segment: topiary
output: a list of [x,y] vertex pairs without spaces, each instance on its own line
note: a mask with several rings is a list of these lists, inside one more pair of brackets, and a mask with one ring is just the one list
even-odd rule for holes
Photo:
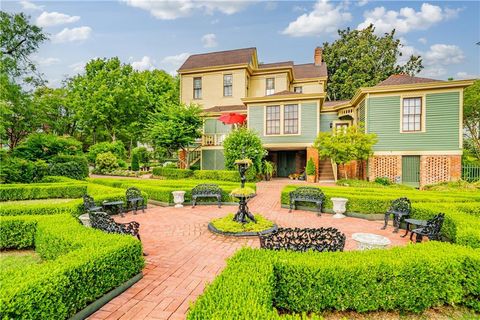
[[310,176],[315,175],[316,168],[314,163],[313,158],[311,158],[307,161],[306,170],[306,174]]
[[109,173],[113,171],[118,168],[118,165],[117,158],[114,154],[110,152],[105,152],[107,153],[102,153],[98,154],[95,162],[96,168],[95,172],[102,173]]
[[140,168],[139,163],[139,154],[134,152],[132,156],[131,166],[131,170],[134,171],[139,171]]

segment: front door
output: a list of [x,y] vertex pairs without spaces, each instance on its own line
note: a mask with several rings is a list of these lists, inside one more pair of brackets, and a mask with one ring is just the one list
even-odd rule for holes
[[402,183],[416,187],[419,187],[420,183],[420,156],[402,156]]
[[277,164],[277,176],[280,177],[288,177],[290,174],[295,173],[296,169],[295,161],[296,157],[296,151],[279,151],[278,153]]

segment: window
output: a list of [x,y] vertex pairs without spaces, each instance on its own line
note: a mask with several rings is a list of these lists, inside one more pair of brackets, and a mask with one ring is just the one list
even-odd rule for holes
[[284,110],[284,134],[297,134],[298,132],[298,105],[294,104],[296,105],[285,105]]
[[225,97],[232,96],[233,77],[233,75],[231,74],[225,74],[223,77],[223,94]]
[[266,95],[271,95],[275,93],[275,79],[273,78],[266,78]]
[[302,87],[300,86],[295,86],[294,88],[294,92],[297,93],[302,93]]
[[338,130],[338,132],[343,131],[345,134],[347,131],[347,129],[349,125],[349,123],[345,122],[337,122],[339,123],[335,123],[335,129],[336,133]]
[[267,135],[280,134],[280,106],[267,106],[266,109],[266,133]]
[[407,132],[413,132],[422,130],[421,122],[422,116],[422,98],[418,97],[414,98],[403,98],[402,115],[402,131]]
[[193,98],[196,99],[201,99],[202,97],[202,79],[201,77],[197,77],[193,79]]

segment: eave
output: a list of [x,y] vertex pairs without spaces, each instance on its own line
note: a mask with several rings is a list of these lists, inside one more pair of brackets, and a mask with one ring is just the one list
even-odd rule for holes
[[273,95],[261,97],[242,98],[241,100],[246,104],[266,102],[276,102],[287,101],[310,100],[316,100],[325,98],[325,93],[311,93],[309,94],[299,94],[277,95]]

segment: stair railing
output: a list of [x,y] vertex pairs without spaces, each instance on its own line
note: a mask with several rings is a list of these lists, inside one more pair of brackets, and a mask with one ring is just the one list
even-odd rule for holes
[[335,183],[338,180],[337,175],[338,167],[337,169],[337,165],[331,158],[330,161],[332,166]]

